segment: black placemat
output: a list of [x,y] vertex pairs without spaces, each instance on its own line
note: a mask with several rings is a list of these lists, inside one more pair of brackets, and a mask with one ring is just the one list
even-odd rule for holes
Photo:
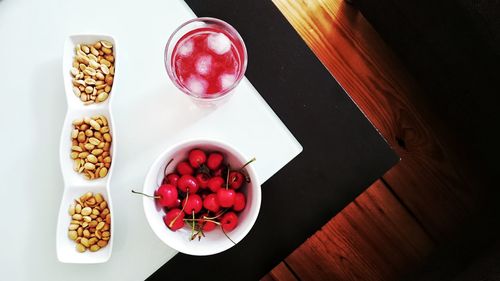
[[258,220],[246,238],[228,251],[208,257],[196,257],[178,254],[151,276],[150,280],[257,280],[268,272],[393,165],[397,162],[398,158],[321,63],[305,44],[270,0],[261,1],[243,0],[239,1],[221,0],[187,0],[188,4],[198,16],[211,16],[227,21],[239,31],[245,41],[249,56],[247,77],[303,146],[304,151],[263,185],[262,204]]

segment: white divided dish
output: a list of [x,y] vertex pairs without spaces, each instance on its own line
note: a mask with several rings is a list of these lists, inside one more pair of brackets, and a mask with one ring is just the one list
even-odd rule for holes
[[[245,167],[245,172],[251,180],[237,192],[244,192],[246,199],[246,206],[244,210],[238,214],[238,223],[235,229],[227,233],[232,241],[227,238],[219,227],[207,233],[198,241],[190,241],[191,230],[187,224],[182,228],[174,232],[167,228],[163,220],[165,213],[164,209],[158,206],[153,199],[146,197],[143,198],[144,209],[146,217],[152,229],[158,237],[167,245],[182,253],[199,256],[215,254],[226,250],[230,248],[240,241],[248,234],[257,219],[261,203],[261,187],[257,176],[252,164]],[[156,189],[161,185],[165,174],[173,172],[178,163],[186,159],[190,150],[198,148],[208,152],[217,151],[221,152],[224,156],[226,162],[232,167],[241,167],[252,157],[248,155],[244,155],[234,147],[227,143],[216,139],[200,138],[196,138],[181,142],[171,146],[160,155],[152,165],[146,177],[143,190],[144,194],[154,194]],[[165,166],[172,160],[168,167]]]
[[[68,107],[60,139],[59,158],[64,184],[64,191],[59,211],[56,233],[56,240],[57,256],[59,261],[65,263],[102,263],[108,261],[112,253],[114,232],[114,216],[109,189],[109,184],[113,171],[115,157],[116,135],[112,113],[110,105],[114,95],[114,85],[112,88],[107,99],[103,102],[86,105],[73,93],[72,77],[70,71],[75,53],[75,46],[78,44],[92,44],[100,40],[105,40],[113,43],[113,55],[115,58],[115,71],[114,80],[116,83],[117,71],[117,62],[116,64],[117,53],[116,42],[113,37],[107,35],[89,34],[68,36],[64,46],[63,63],[63,74],[65,94]],[[91,180],[85,179],[82,174],[78,173],[73,170],[73,161],[70,156],[72,143],[71,134],[73,127],[72,123],[75,119],[94,116],[96,115],[102,115],[107,118],[112,138],[112,143],[110,149],[110,154],[112,158],[112,163],[106,176],[102,178]],[[68,228],[70,224],[71,218],[68,212],[69,206],[74,203],[74,199],[78,198],[87,192],[101,193],[108,204],[111,216],[111,222],[110,231],[111,235],[107,246],[95,252],[86,251],[81,253],[76,250],[76,243],[68,237]]]

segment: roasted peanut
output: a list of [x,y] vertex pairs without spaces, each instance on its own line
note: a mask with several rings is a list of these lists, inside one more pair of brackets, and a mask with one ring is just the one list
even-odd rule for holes
[[84,252],[88,250],[95,252],[107,246],[111,234],[110,232],[111,216],[108,208],[105,208],[105,221],[100,215],[100,205],[107,205],[106,201],[100,193],[93,194],[92,192],[88,192],[77,198],[76,198],[69,208],[69,213],[72,219],[68,228],[68,238],[76,242],[76,250],[79,252]]
[[[75,48],[75,54],[70,72],[73,79],[73,92],[85,105],[102,102],[106,100],[109,96],[114,79],[115,67],[114,65],[115,59],[113,55],[113,44],[107,41],[98,41],[93,44],[78,44]],[[105,91],[108,95],[100,95]],[[102,92],[98,92],[101,88]]]

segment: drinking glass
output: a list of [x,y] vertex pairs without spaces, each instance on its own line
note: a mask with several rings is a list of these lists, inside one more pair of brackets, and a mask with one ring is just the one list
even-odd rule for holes
[[227,97],[232,93],[243,77],[247,66],[247,51],[243,40],[237,31],[229,24],[219,19],[205,17],[189,20],[178,27],[169,38],[165,48],[164,59],[166,70],[168,75],[176,87],[196,101],[207,102],[217,101]]

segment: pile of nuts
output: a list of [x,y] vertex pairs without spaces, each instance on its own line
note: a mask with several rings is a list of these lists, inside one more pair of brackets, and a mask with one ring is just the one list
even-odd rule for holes
[[72,203],[69,208],[69,214],[72,218],[68,230],[68,237],[76,242],[76,250],[79,252],[84,252],[88,249],[93,252],[97,251],[107,245],[111,235],[110,231],[111,221],[111,215],[106,201],[100,193],[93,194],[92,192],[87,192]]
[[73,77],[73,92],[85,105],[102,102],[107,99],[112,88],[115,70],[114,63],[113,46],[109,41],[101,40],[92,45],[82,44],[77,44],[75,50],[76,54],[74,58],[73,65],[70,72]]
[[110,151],[112,139],[106,117],[99,115],[91,118],[87,117],[77,119],[72,122],[73,126],[73,129],[71,133],[72,144],[70,157],[74,160],[74,165],[73,169],[77,172],[82,174],[88,180],[102,178],[106,176],[111,165],[111,158]]

